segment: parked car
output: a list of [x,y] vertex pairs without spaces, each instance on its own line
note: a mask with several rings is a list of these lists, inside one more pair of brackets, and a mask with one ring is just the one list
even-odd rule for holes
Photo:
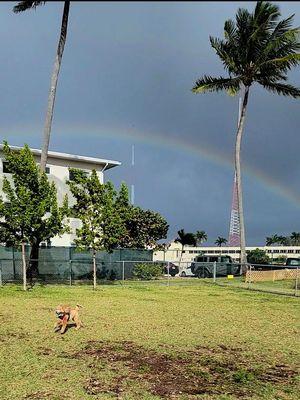
[[188,267],[182,270],[179,274],[179,276],[184,277],[196,277],[196,276],[191,270],[191,266],[188,266]]
[[164,272],[167,276],[168,274],[168,273],[173,277],[177,274],[179,273],[179,267],[173,263],[171,262],[167,263],[164,267]]
[[299,268],[300,270],[300,258],[287,258],[286,261],[285,266],[289,268]]
[[239,275],[240,271],[240,264],[235,263],[230,256],[203,256],[197,256],[191,264],[191,272],[200,278],[204,278],[213,277],[214,267],[214,263],[216,263],[216,277],[231,275]]

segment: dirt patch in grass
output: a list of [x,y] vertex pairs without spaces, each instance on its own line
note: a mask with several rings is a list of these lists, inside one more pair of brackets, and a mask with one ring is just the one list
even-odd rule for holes
[[[200,346],[191,351],[173,354],[146,349],[131,342],[126,341],[120,342],[114,342],[90,341],[84,349],[68,357],[89,360],[88,366],[92,371],[91,378],[85,383],[84,388],[87,394],[94,395],[102,393],[111,393],[117,396],[126,391],[127,382],[133,382],[142,386],[149,392],[162,398],[176,398],[182,395],[218,395],[226,393],[237,398],[249,398],[256,393],[256,387],[261,387],[268,382],[281,388],[285,385],[291,385],[297,373],[292,367],[284,364],[279,364],[271,366],[265,366],[263,360],[249,359],[241,348],[229,348],[223,345],[213,349],[208,347]],[[109,372],[109,378],[103,376],[103,370]]]
[[44,392],[38,391],[24,396],[23,399],[30,400],[37,400],[50,399],[53,395],[53,393],[49,392]]

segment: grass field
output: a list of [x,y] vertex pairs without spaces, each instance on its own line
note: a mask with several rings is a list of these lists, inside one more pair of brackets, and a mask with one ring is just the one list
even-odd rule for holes
[[[151,400],[158,399],[300,399],[299,361],[300,357],[299,329],[300,325],[300,299],[210,285],[198,281],[191,287],[146,285],[134,283],[125,287],[118,285],[106,285],[95,291],[89,286],[55,286],[37,287],[25,294],[18,286],[6,286],[0,290],[0,400],[33,399],[48,400],[137,399]],[[78,302],[84,306],[81,313],[84,328],[78,331],[71,327],[64,335],[52,332],[55,321],[54,308],[58,303],[69,303],[74,305]]]

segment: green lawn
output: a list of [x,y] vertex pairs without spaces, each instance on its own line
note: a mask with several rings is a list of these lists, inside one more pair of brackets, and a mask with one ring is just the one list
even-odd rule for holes
[[[57,286],[37,287],[25,294],[18,286],[6,286],[0,289],[0,341],[0,400],[35,399],[43,400],[98,399],[182,399],[300,399],[299,363],[300,355],[299,331],[300,325],[300,298],[273,295],[211,285],[195,279],[193,286],[164,286],[133,283],[125,287],[118,285],[105,285],[94,292],[90,286]],[[78,303],[84,306],[81,313],[84,329],[77,331],[71,327],[64,335],[53,332],[55,306],[60,303]]]
[[[243,278],[235,277],[231,280],[226,278],[218,278],[217,281],[218,284],[237,287],[254,290],[275,293],[283,294],[292,296],[295,295],[295,280],[289,280],[267,281],[246,283]],[[300,296],[300,281],[298,284],[297,296]],[[214,281],[211,279],[208,280],[212,283]]]

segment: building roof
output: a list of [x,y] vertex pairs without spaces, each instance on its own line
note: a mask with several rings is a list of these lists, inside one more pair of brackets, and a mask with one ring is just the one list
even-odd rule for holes
[[[79,161],[86,162],[92,164],[102,165],[106,166],[105,170],[121,165],[121,162],[117,161],[104,159],[100,158],[90,157],[65,153],[50,151],[49,150],[48,155],[49,157],[59,159],[75,161]],[[37,149],[30,148],[31,152],[35,155],[41,155],[41,150]],[[9,145],[10,149],[14,151],[18,151],[22,149],[22,147]],[[1,143],[0,146],[0,152],[3,148],[3,146]]]

